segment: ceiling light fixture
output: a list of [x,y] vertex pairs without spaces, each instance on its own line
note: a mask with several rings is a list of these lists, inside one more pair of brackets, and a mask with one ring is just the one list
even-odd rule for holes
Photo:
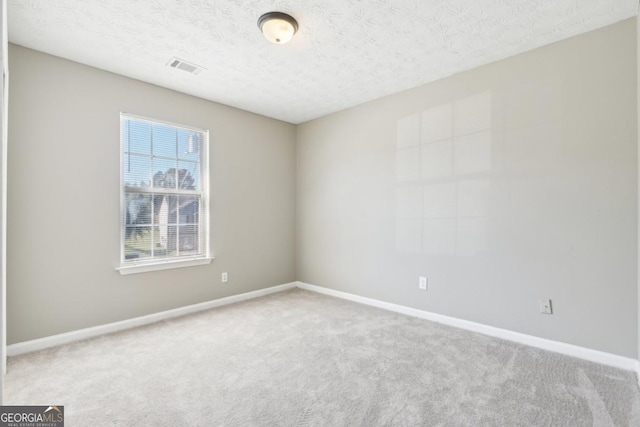
[[291,40],[291,39],[297,31],[298,27],[297,21],[294,18],[287,14],[279,12],[270,12],[262,15],[258,20],[258,26],[264,35],[270,42],[278,44],[284,44]]

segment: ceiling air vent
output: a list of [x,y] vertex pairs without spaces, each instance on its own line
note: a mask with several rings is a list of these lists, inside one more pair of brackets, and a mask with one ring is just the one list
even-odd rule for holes
[[201,72],[204,68],[175,57],[169,61],[167,65],[173,68],[179,69],[197,75]]

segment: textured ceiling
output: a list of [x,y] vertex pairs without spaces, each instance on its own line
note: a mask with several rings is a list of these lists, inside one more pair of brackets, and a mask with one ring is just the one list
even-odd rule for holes
[[[221,103],[293,123],[299,123],[488,63],[635,16],[639,0],[230,0],[8,0],[9,39],[13,43]],[[289,13],[298,20],[300,29],[288,45],[275,45],[265,41],[255,23],[261,14],[273,10]],[[193,75],[165,66],[174,56],[207,68],[201,74]]]

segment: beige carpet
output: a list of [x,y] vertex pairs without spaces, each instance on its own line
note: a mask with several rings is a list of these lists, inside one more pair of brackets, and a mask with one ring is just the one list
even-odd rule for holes
[[501,426],[640,426],[640,395],[634,374],[498,339],[297,289],[95,339],[9,359],[5,390],[6,404],[65,404],[66,426]]

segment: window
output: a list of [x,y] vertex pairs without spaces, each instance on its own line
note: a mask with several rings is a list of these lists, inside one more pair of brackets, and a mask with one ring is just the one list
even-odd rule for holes
[[208,249],[208,169],[207,165],[208,131],[164,123],[121,113],[121,263],[120,272],[124,274],[207,263],[211,261]]

